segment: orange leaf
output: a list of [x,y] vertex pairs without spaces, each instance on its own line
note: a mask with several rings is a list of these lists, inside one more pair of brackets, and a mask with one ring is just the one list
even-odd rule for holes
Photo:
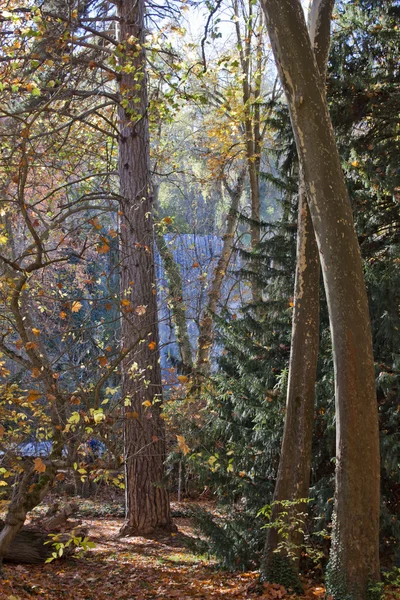
[[102,227],[102,226],[99,222],[97,217],[96,217],[92,219],[89,219],[89,223],[94,226],[96,230],[100,230]]
[[46,471],[46,466],[40,457],[37,457],[34,461],[34,470],[38,472],[38,473],[42,473]]
[[177,378],[179,382],[183,383],[187,383],[189,379],[189,377],[185,375],[178,375]]
[[34,378],[38,378],[40,375],[41,374],[40,369],[39,369],[35,367],[35,368],[32,369],[31,376]]
[[129,411],[125,413],[126,416],[129,420],[129,418],[133,418],[137,419],[139,416],[139,414],[135,411]]
[[28,391],[27,402],[34,402],[38,400],[41,396],[41,394],[39,391],[35,390],[30,390]]
[[110,250],[110,246],[105,242],[100,246],[99,245],[96,249],[99,254],[108,253]]
[[19,351],[22,348],[23,344],[22,340],[20,339],[15,342],[16,349],[17,348]]
[[154,350],[156,347],[156,342],[153,341],[149,343],[148,346],[150,350]]
[[32,349],[36,349],[37,347],[37,343],[33,342],[27,342],[25,346],[26,349],[28,350]]
[[130,301],[127,299],[122,299],[121,301],[121,305],[124,306],[128,307],[129,305],[130,307]]
[[108,360],[106,356],[101,356],[97,358],[100,365],[101,366],[106,366],[108,362]]
[[56,480],[61,481],[63,481],[65,478],[65,474],[62,472],[61,472],[56,475]]
[[75,301],[72,303],[71,310],[72,312],[76,313],[80,311],[82,307],[82,306],[81,302],[77,301]]
[[60,311],[59,315],[61,319],[64,319],[62,320],[66,319],[67,315],[67,313],[63,311]]

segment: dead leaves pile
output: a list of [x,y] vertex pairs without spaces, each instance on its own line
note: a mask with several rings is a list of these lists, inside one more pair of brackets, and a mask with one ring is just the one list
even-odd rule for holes
[[43,566],[17,565],[4,565],[4,579],[0,581],[0,599],[5,600],[26,600],[31,599],[56,600],[148,600],[152,599],[205,600],[223,599],[228,600],[258,600],[290,600],[294,599],[313,600],[325,597],[325,588],[304,580],[305,591],[303,596],[297,596],[279,585],[266,583],[258,585],[258,572],[230,573],[217,570],[214,563],[205,557],[194,555],[184,547],[185,537],[193,534],[187,520],[176,519],[180,533],[149,538],[133,537],[120,539],[116,537],[123,520],[113,518],[87,519],[84,524],[89,528],[91,538],[97,546],[83,557],[57,561]]

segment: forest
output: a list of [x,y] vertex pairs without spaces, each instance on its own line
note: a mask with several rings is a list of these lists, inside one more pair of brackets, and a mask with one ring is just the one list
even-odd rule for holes
[[279,599],[400,600],[400,0],[0,0],[0,600],[16,600]]

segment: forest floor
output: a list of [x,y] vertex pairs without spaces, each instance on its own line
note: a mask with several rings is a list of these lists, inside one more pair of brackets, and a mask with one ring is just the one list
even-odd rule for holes
[[[4,577],[0,582],[0,600],[45,599],[50,600],[131,600],[170,599],[186,600],[193,599],[203,600],[222,599],[227,600],[256,599],[315,599],[325,597],[325,590],[321,584],[304,579],[304,595],[298,596],[278,585],[265,584],[261,587],[257,585],[258,575],[257,571],[232,573],[220,570],[212,559],[194,553],[187,549],[187,540],[195,535],[190,520],[186,518],[175,518],[179,532],[166,535],[158,535],[146,538],[140,537],[117,538],[117,534],[123,522],[122,518],[115,515],[115,510],[111,507],[107,515],[107,505],[101,504],[96,511],[94,504],[89,501],[83,501],[82,524],[89,529],[89,538],[97,545],[80,557],[62,559],[43,565],[17,565],[5,564]],[[400,599],[400,591],[388,590],[384,600]],[[175,503],[174,507],[179,510],[183,505]]]

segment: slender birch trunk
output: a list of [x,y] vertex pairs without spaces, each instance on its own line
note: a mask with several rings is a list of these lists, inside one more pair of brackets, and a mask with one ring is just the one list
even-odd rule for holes
[[[193,367],[193,361],[192,350],[188,331],[186,315],[186,309],[183,298],[183,288],[182,279],[179,266],[175,260],[172,252],[169,248],[162,232],[159,228],[155,228],[155,237],[157,248],[163,262],[165,274],[168,282],[172,317],[174,325],[176,341],[179,349],[182,364],[184,369],[191,371]],[[155,213],[157,214],[159,209],[158,204],[158,185],[153,185],[153,190]]]
[[324,88],[310,41],[300,0],[262,0],[270,38],[281,80],[288,102],[301,167],[303,171],[309,205],[320,256],[329,312],[334,352],[337,428],[337,437],[335,513],[328,581],[328,589],[336,600],[365,600],[370,584],[379,581],[379,499],[380,473],[378,421],[371,333],[368,304],[361,258],[349,199],[331,124]]
[[226,231],[223,237],[223,245],[220,257],[214,270],[213,277],[208,294],[208,301],[201,317],[196,364],[197,370],[204,375],[208,374],[210,370],[210,356],[213,340],[213,316],[217,309],[218,302],[220,298],[222,285],[224,280],[233,248],[235,231],[237,226],[239,205],[243,190],[245,178],[245,170],[241,171],[237,182],[233,190],[225,181],[225,186],[231,198],[231,204],[227,219]]

